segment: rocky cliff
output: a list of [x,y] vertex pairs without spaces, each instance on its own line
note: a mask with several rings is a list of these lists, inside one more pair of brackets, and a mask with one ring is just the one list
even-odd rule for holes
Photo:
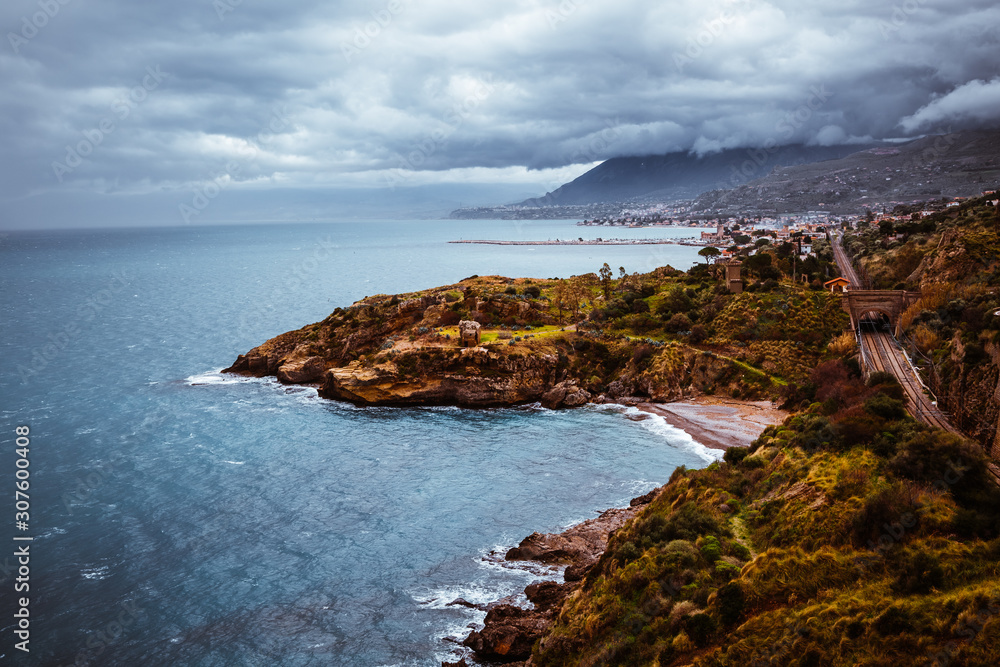
[[[325,320],[278,336],[240,356],[225,372],[274,377],[284,383],[317,385],[321,396],[366,405],[425,405],[442,404],[478,407],[541,402],[548,407],[575,407],[590,402],[668,401],[712,392],[744,398],[775,398],[780,393],[783,382],[742,360],[751,358],[765,369],[797,368],[787,364],[774,364],[765,353],[724,336],[742,336],[748,312],[767,307],[765,301],[785,298],[777,293],[755,297],[718,295],[708,283],[687,291],[704,297],[706,313],[724,309],[719,334],[712,345],[695,347],[681,334],[666,332],[657,338],[637,335],[607,316],[607,312],[631,323],[629,309],[650,311],[646,299],[657,304],[678,289],[677,277],[643,285],[644,300],[637,291],[623,293],[633,306],[616,297],[607,303],[600,287],[580,285],[573,301],[565,295],[566,281],[513,280],[497,277],[473,277],[459,283],[417,293],[368,297],[346,308],[338,308]],[[819,337],[809,346],[790,341],[783,357],[808,359],[826,342]],[[473,347],[464,347],[457,326],[461,321],[476,322],[481,328],[481,341]],[[798,308],[822,314],[830,309],[824,298],[797,298]],[[632,280],[655,279],[651,273]],[[824,326],[810,318],[810,327]],[[642,322],[657,322],[646,314]]]
[[471,348],[439,348],[422,354],[413,352],[391,360],[378,359],[371,363],[353,362],[346,367],[332,368],[325,373],[319,393],[323,397],[363,404],[381,405],[444,404],[464,406],[510,405],[537,401],[555,385],[559,370],[558,357],[550,354],[534,354],[528,349],[512,351],[475,347]]

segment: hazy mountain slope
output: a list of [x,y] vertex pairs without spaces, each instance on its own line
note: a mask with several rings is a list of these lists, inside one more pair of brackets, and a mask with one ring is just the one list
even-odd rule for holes
[[542,197],[525,200],[522,206],[548,206],[585,204],[647,197],[668,200],[692,198],[709,190],[734,187],[764,175],[777,166],[803,164],[843,157],[862,148],[857,146],[809,147],[798,145],[777,148],[770,151],[763,149],[734,149],[702,157],[686,152],[635,157],[612,158],[577,178]]
[[871,148],[833,161],[778,168],[764,177],[733,189],[709,192],[698,198],[695,208],[701,211],[736,212],[759,211],[794,212],[806,210],[826,210],[838,213],[854,213],[864,206],[891,202],[906,203],[939,198],[943,196],[970,196],[995,187],[1000,180],[1000,131],[968,131],[948,135],[927,137],[901,144]]

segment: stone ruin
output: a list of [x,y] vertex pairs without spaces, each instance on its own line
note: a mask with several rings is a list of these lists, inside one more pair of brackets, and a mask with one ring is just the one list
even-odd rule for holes
[[726,277],[727,286],[730,292],[738,294],[743,292],[743,282],[741,278],[741,270],[742,262],[738,259],[734,257],[725,263]]
[[481,326],[478,322],[467,320],[461,320],[458,324],[460,345],[464,347],[475,347],[479,345],[481,340]]

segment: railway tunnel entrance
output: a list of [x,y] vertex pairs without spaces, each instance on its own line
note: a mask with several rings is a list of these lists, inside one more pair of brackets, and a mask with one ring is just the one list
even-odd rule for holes
[[844,294],[842,305],[851,317],[852,328],[857,332],[864,321],[866,327],[877,323],[881,326],[887,323],[889,327],[889,333],[897,337],[900,333],[900,319],[906,308],[920,298],[920,293],[900,290],[850,290]]
[[893,334],[894,330],[894,326],[890,316],[888,314],[876,311],[870,311],[863,314],[858,321],[858,331],[862,333],[876,333],[881,332]]

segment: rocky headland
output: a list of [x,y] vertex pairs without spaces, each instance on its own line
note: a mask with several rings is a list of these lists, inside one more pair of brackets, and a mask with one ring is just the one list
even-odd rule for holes
[[[788,342],[753,347],[722,337],[706,341],[705,326],[694,326],[691,293],[706,301],[705,308],[715,314],[743,295],[730,295],[705,281],[683,291],[685,275],[668,268],[611,282],[611,289],[593,274],[566,281],[473,277],[451,285],[415,293],[367,297],[346,308],[338,308],[325,320],[280,335],[241,355],[224,372],[276,377],[282,383],[316,385],[322,397],[365,405],[452,405],[472,407],[503,406],[540,402],[549,408],[574,407],[589,403],[658,403],[711,394],[754,400],[780,398],[783,380],[772,381],[771,373],[793,374],[801,371],[818,352],[815,346]],[[677,295],[686,313],[662,304]],[[459,325],[475,327],[473,339],[462,333]],[[639,326],[618,327],[616,316]],[[743,313],[733,312],[733,322],[744,321]],[[651,302],[658,310],[659,320],[651,313]],[[678,326],[687,326],[691,331],[671,331]],[[757,369],[744,359],[762,365]]]

